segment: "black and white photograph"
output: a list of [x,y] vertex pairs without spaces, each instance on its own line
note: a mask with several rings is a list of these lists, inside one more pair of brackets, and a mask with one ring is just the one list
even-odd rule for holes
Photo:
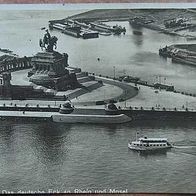
[[0,4],[0,194],[6,194],[15,193],[19,194],[60,193],[171,193],[196,193],[196,38],[196,4],[135,4],[125,3],[69,4]]

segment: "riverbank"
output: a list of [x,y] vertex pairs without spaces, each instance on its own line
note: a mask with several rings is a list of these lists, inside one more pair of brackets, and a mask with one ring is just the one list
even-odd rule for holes
[[68,17],[69,19],[78,20],[86,20],[84,21],[90,20],[88,21],[97,20],[104,20],[119,21],[126,20],[132,17],[139,16],[144,16],[152,19],[152,18],[160,22],[162,22],[164,18],[170,18],[174,15],[185,14],[183,15],[189,16],[194,13],[189,12],[185,9],[95,9],[93,10],[92,10],[85,12]]
[[[74,20],[87,23],[95,21],[109,22],[110,21],[129,21],[131,25],[134,20],[133,25],[137,27],[142,27],[157,31],[163,33],[174,36],[178,36],[185,37],[188,39],[196,39],[194,32],[196,28],[194,13],[188,9],[133,9],[95,9],[97,10],[92,10],[72,16],[67,18],[68,19]],[[177,24],[177,20],[181,18],[185,18],[182,24]],[[176,25],[170,26],[166,26],[167,21],[171,21],[171,23],[176,23]],[[190,18],[193,20],[190,22]]]

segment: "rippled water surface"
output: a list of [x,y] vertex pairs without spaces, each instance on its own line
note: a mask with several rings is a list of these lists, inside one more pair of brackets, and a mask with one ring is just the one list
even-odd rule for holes
[[[149,123],[141,122],[135,124],[131,123],[115,126],[99,125],[72,125],[49,123],[35,123],[11,122],[1,121],[0,126],[0,190],[9,191],[42,191],[49,192],[49,189],[62,192],[67,191],[74,192],[75,189],[86,190],[107,190],[111,189],[126,190],[130,192],[196,192],[196,142],[196,123],[167,123],[153,122]],[[80,67],[84,70],[101,74],[113,75],[114,65],[118,76],[125,73],[140,77],[153,82],[158,75],[167,78],[167,82],[174,84],[177,88],[196,93],[195,81],[196,77],[195,67],[177,64],[173,64],[158,56],[158,48],[174,43],[185,43],[186,39],[166,35],[142,28],[143,35],[139,36],[133,34],[133,28],[126,22],[121,22],[127,29],[126,35],[101,37],[97,39],[84,40],[73,38],[53,30],[52,34],[58,36],[58,50],[69,54],[69,65]],[[47,26],[47,21],[51,19],[59,19],[82,11],[0,11],[0,47],[10,49],[21,56],[34,54],[39,51],[38,40],[44,33],[40,28]],[[131,151],[127,149],[128,139],[134,139],[137,130],[148,136],[159,137],[167,137],[176,147],[163,154],[148,154],[142,155]],[[101,58],[99,63],[97,57]]]
[[[116,126],[90,125],[70,125],[50,123],[25,123],[27,124],[5,122],[0,127],[0,152],[1,156],[0,163],[0,168],[1,172],[0,179],[0,189],[16,191],[23,190],[29,190],[34,191],[38,190],[47,191],[50,189],[57,189],[62,192],[66,190],[74,192],[75,189],[88,189],[92,190],[115,189],[127,190],[132,192],[143,191],[151,192],[155,191],[159,192],[196,192],[195,185],[196,145],[195,124],[190,125],[186,124],[178,126],[176,122],[168,125],[157,123],[147,123],[143,122],[133,125],[133,123]],[[127,147],[128,139],[135,139],[135,131],[139,131],[148,136],[167,137],[174,143],[175,147],[166,153],[150,154],[140,154],[130,151]]]

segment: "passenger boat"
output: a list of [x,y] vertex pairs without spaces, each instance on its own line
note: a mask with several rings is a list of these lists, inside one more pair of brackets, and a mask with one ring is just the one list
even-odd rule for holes
[[164,150],[169,149],[173,147],[168,141],[167,138],[151,138],[145,137],[141,137],[137,139],[135,140],[137,141],[133,141],[129,143],[128,144],[128,148],[132,150],[141,151],[149,151],[160,150]]

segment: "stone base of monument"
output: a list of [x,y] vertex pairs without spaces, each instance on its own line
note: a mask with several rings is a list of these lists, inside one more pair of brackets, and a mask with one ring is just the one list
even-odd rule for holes
[[32,59],[31,62],[33,66],[32,71],[28,72],[28,76],[30,77],[29,81],[34,83],[37,85],[43,86],[49,88],[54,89],[58,91],[70,89],[74,89],[80,87],[80,85],[75,74],[76,73],[71,73],[65,68],[68,67],[68,55],[66,54],[61,54],[58,52],[52,51],[54,52],[40,52],[35,55]]

